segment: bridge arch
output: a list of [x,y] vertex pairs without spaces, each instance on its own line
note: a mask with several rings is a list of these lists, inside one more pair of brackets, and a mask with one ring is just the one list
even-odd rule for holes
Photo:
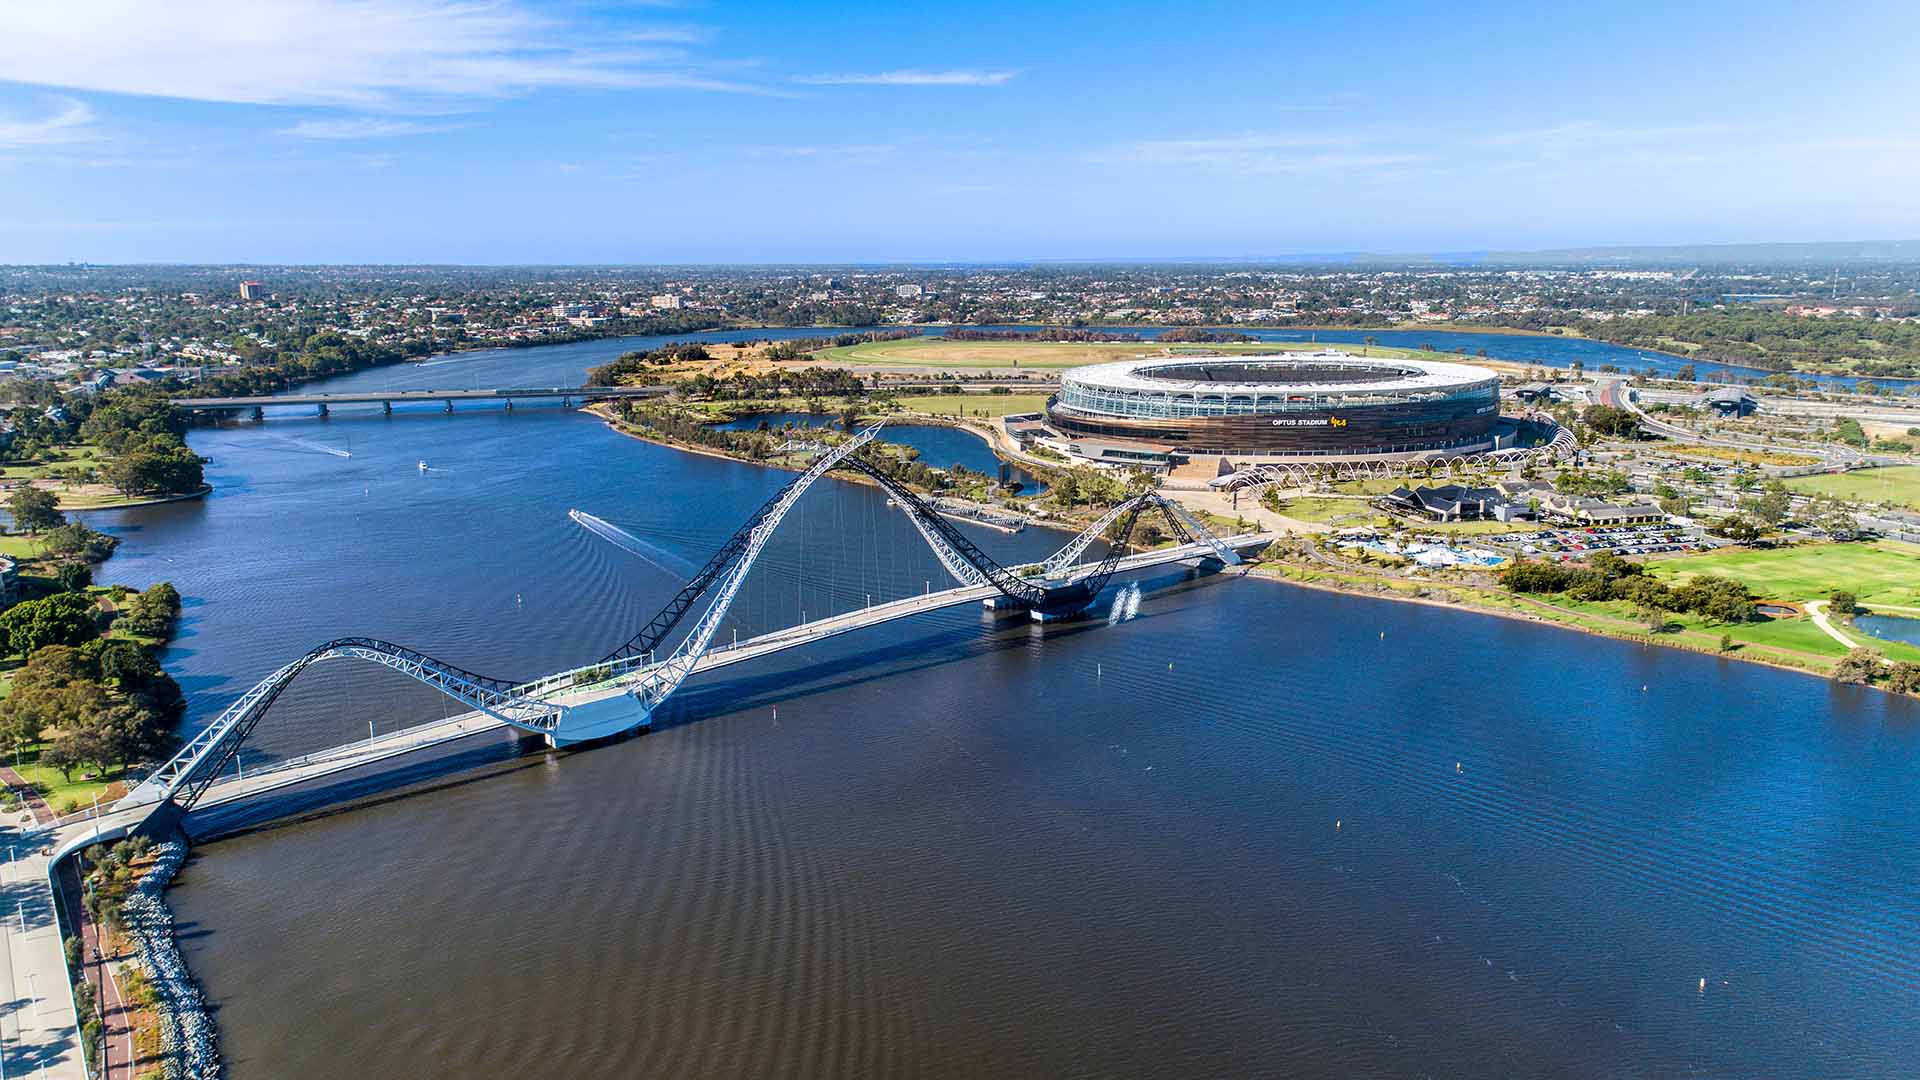
[[[260,680],[122,800],[122,807],[170,801],[189,809],[219,776],[287,686],[314,663],[343,657],[394,669],[512,727],[542,735],[555,745],[591,741],[650,724],[652,715],[691,673],[705,652],[762,549],[791,508],[816,480],[841,465],[871,477],[895,499],[945,566],[963,584],[986,585],[1036,611],[1052,615],[1077,613],[1091,603],[1110,579],[1141,514],[1158,509],[1177,538],[1210,546],[1222,562],[1239,563],[1239,556],[1182,509],[1152,491],[1124,501],[1042,565],[1039,573],[1017,574],[986,554],[934,507],[857,453],[877,436],[878,423],[824,453],[757,510],[640,632],[595,665],[525,682],[480,675],[402,646],[372,638],[342,638],[324,643]],[[626,683],[622,693],[569,703],[563,700],[586,673]],[[655,656],[662,642],[703,599],[706,605],[678,646],[663,660]],[[1102,560],[1093,566],[1074,565],[1093,540],[1103,535],[1116,536]]]

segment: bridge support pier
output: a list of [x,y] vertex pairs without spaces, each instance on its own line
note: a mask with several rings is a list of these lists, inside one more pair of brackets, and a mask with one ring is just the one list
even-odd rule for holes
[[511,413],[514,408],[513,401],[510,399],[506,399],[504,403],[505,411]]
[[382,403],[383,409],[383,415],[392,415],[393,411],[393,407],[391,401],[386,401]]
[[573,403],[570,397],[563,397],[562,404],[563,409],[570,409],[573,407]]
[[444,412],[450,415],[454,412],[454,407],[452,399],[447,399],[444,403]]
[[325,403],[321,403],[316,406],[316,415],[323,418],[329,416],[329,406]]
[[264,422],[264,408],[259,406],[254,406],[251,410],[251,419],[257,422]]

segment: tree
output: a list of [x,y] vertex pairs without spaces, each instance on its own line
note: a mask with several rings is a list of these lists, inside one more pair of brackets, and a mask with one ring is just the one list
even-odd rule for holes
[[1879,653],[1869,648],[1857,647],[1849,651],[1836,665],[1832,673],[1833,681],[1851,684],[1868,684],[1877,672],[1881,658]]
[[26,656],[48,645],[78,645],[98,636],[95,620],[96,604],[85,594],[66,592],[35,600],[21,602],[0,615],[0,631],[6,635],[7,646],[12,652]]
[[79,766],[83,759],[79,757],[76,742],[64,734],[40,754],[40,762],[60,771],[65,779],[70,782],[73,770]]
[[14,522],[15,528],[30,535],[65,524],[66,519],[59,510],[57,497],[51,492],[29,485],[17,488],[7,500],[6,507]]
[[1749,515],[1743,513],[1731,515],[1721,521],[1716,528],[1720,535],[1742,544],[1750,544],[1762,537],[1765,531],[1759,522]]
[[1638,435],[1640,423],[1639,417],[1630,410],[1606,405],[1591,405],[1582,413],[1581,420],[1585,425],[1610,437],[1623,438],[1632,438]]
[[118,543],[117,539],[95,531],[77,522],[70,522],[50,529],[38,538],[38,545],[44,553],[57,558],[84,559],[90,561],[97,561],[106,557]]
[[1791,493],[1780,480],[1772,480],[1764,486],[1760,494],[1743,498],[1739,505],[1742,511],[1751,515],[1770,527],[1776,528],[1788,521],[1791,511]]
[[1830,597],[1829,604],[1830,610],[1838,614],[1847,615],[1854,614],[1857,610],[1857,600],[1854,594],[1846,591],[1834,591]]
[[70,562],[61,565],[56,576],[62,591],[82,593],[92,584],[92,571],[86,563]]

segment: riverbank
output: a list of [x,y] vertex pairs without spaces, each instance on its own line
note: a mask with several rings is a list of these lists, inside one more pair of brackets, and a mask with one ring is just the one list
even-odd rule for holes
[[222,1074],[217,1032],[200,988],[194,980],[178,948],[173,914],[163,897],[166,889],[185,861],[189,850],[184,842],[175,839],[154,848],[155,863],[125,899],[122,915],[159,1011],[159,1053],[166,1075],[214,1080]]
[[1255,575],[1302,587],[1388,601],[1472,611],[1492,616],[1552,626],[1638,644],[1680,650],[1826,679],[1830,678],[1839,659],[1751,642],[1732,642],[1728,648],[1713,633],[1683,628],[1653,633],[1643,622],[1560,606],[1535,597],[1512,593],[1500,587],[1440,579],[1413,580],[1374,573],[1365,568],[1328,559],[1308,563],[1301,555],[1273,557],[1277,553],[1273,548],[1253,571]]

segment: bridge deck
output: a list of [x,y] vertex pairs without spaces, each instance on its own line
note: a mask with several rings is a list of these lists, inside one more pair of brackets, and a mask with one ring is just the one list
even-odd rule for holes
[[175,398],[174,405],[184,408],[244,408],[280,406],[366,404],[438,401],[563,398],[582,399],[647,398],[664,396],[672,391],[666,386],[639,387],[573,387],[397,390],[191,398]]
[[[157,807],[147,804],[65,819],[42,826],[0,825],[0,844],[10,849],[0,880],[20,898],[17,912],[1,913],[0,945],[14,1009],[0,1015],[0,1080],[18,1074],[30,1063],[45,1066],[44,1076],[56,1079],[84,1077],[72,1000],[66,988],[64,956],[53,903],[49,871],[68,855],[95,842],[118,839],[138,828]],[[196,809],[223,806],[509,726],[485,713],[470,712],[330,749],[212,784]],[[990,585],[954,587],[848,612],[719,647],[703,656],[693,670],[695,674],[758,658],[837,635],[936,610],[984,600],[1000,593]],[[1198,543],[1134,554],[1118,561],[1118,571],[1134,571],[1210,555],[1212,549]],[[561,691],[551,700],[571,704],[618,695],[646,672],[643,666],[599,685]],[[1255,549],[1271,541],[1270,533],[1232,537],[1223,541],[1237,550]]]

